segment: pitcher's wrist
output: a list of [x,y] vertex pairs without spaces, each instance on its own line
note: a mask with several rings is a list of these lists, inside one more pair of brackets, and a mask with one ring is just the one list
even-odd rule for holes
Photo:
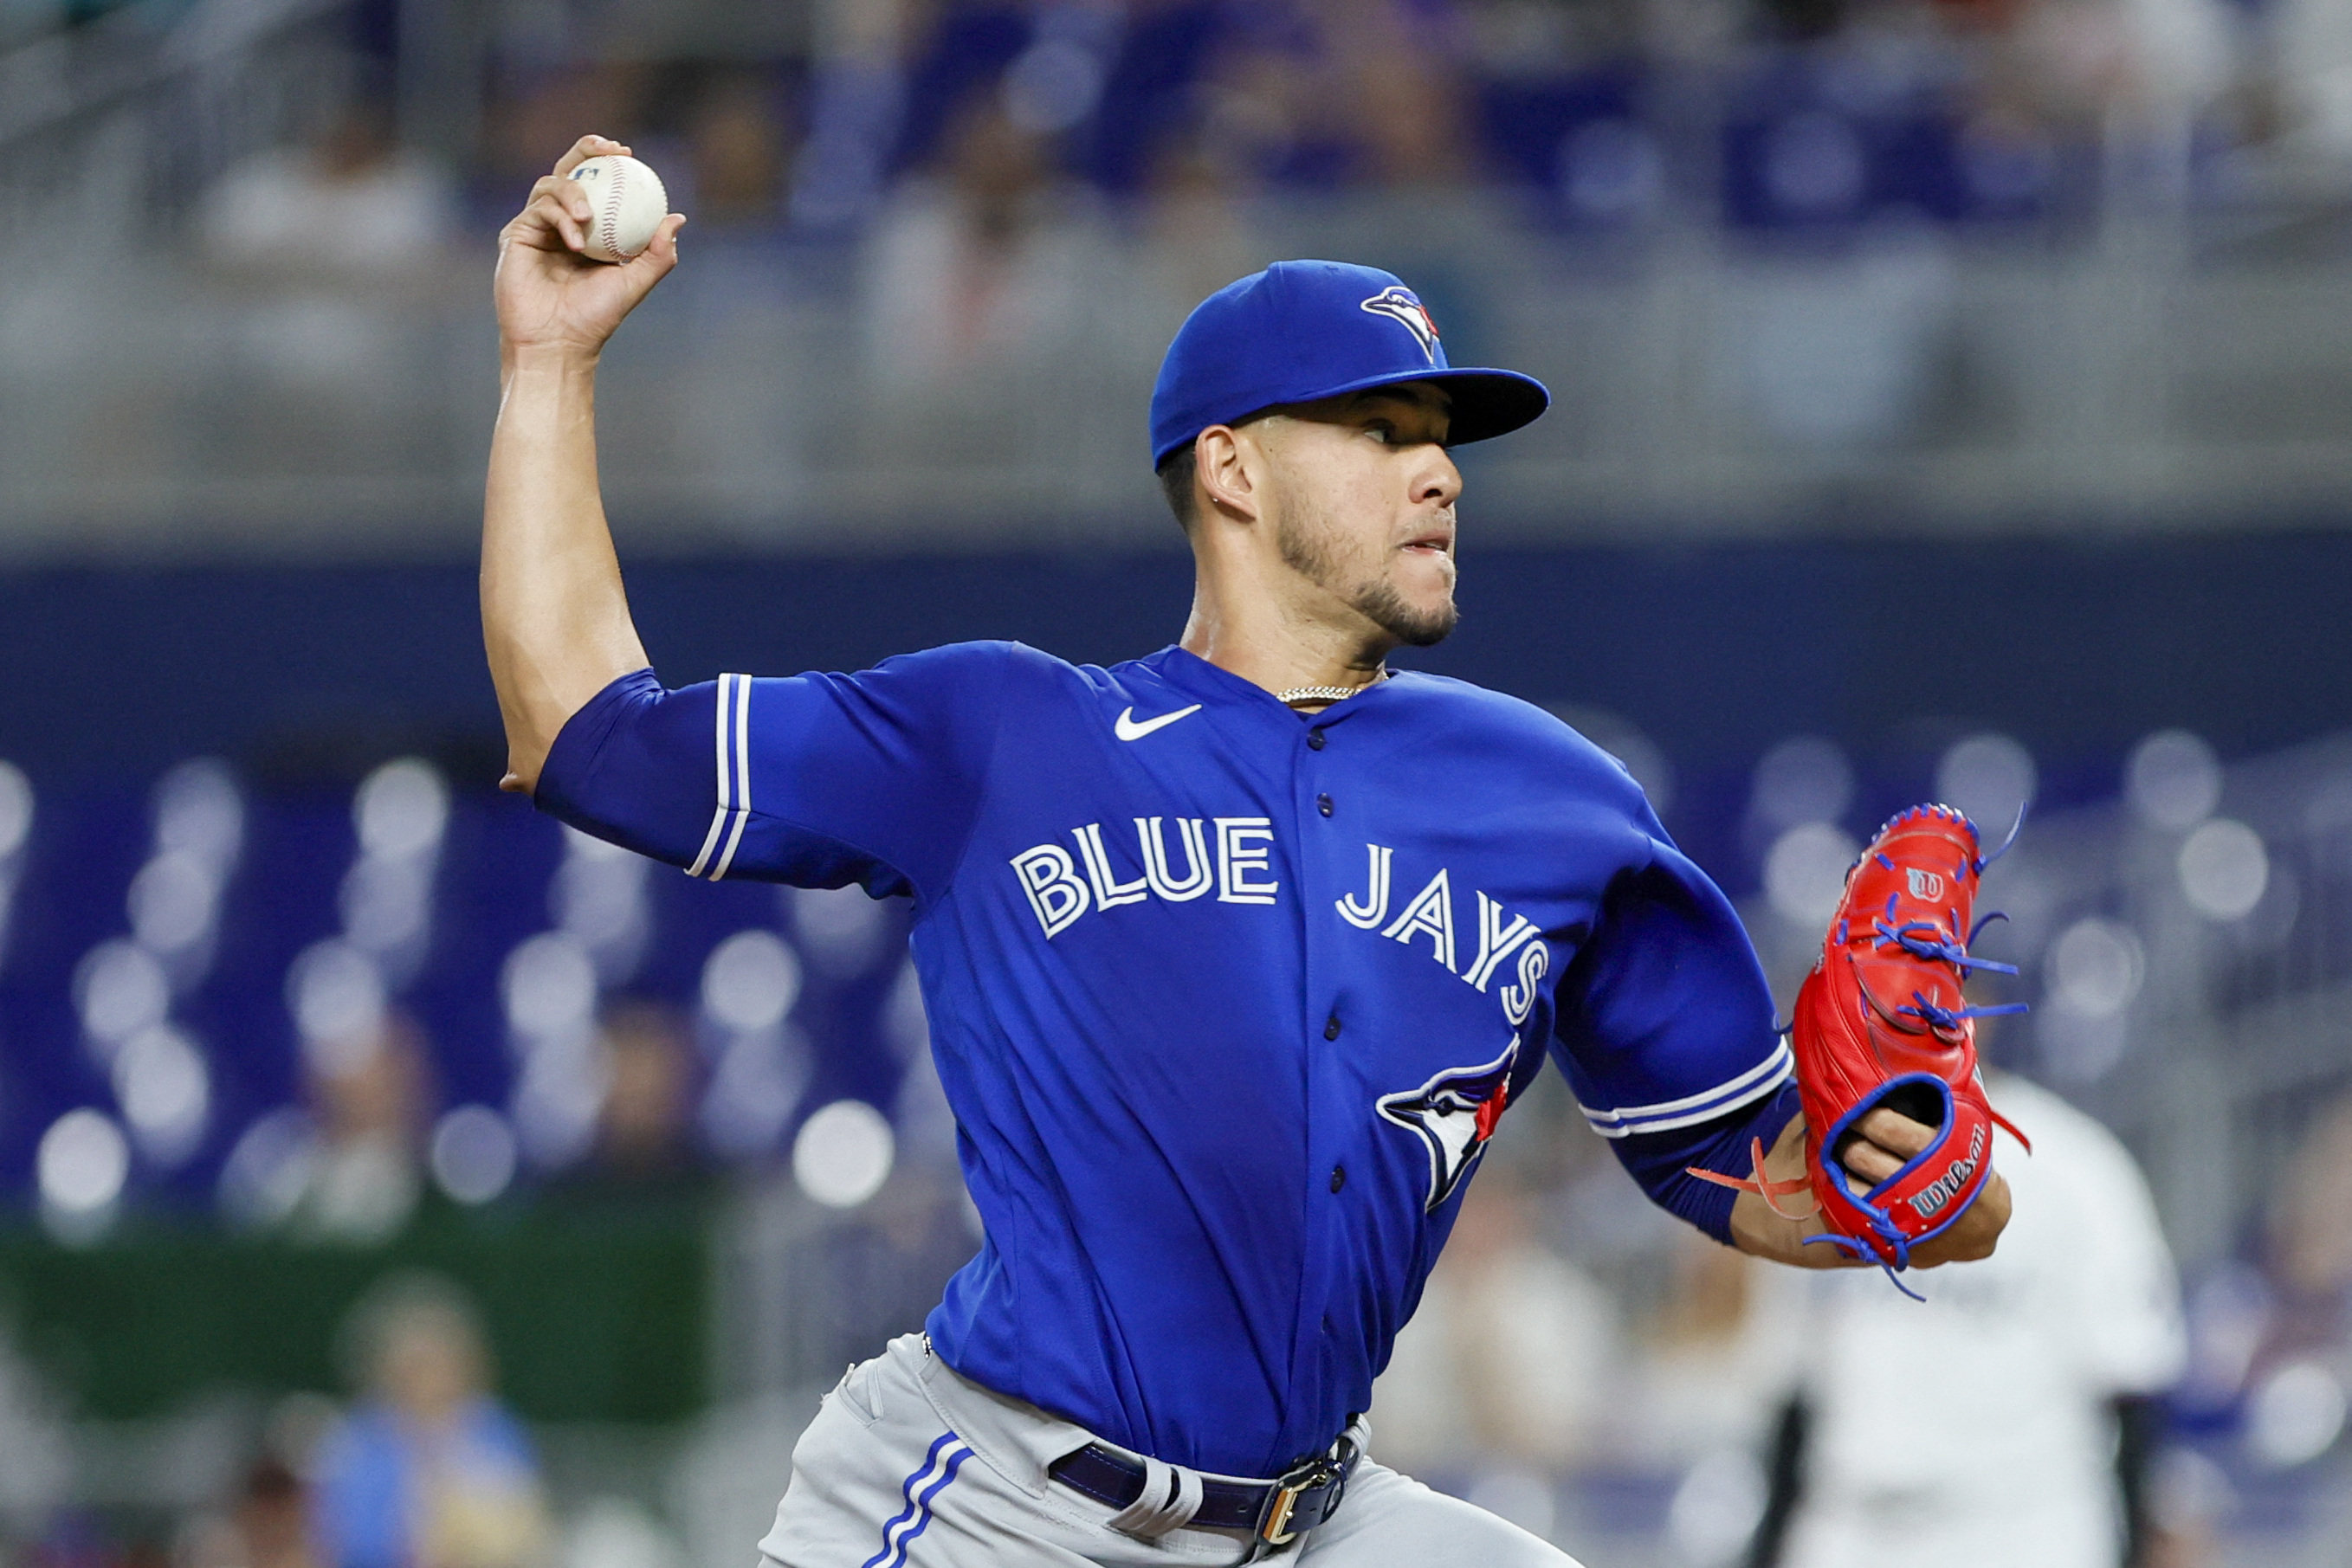
[[503,389],[520,375],[532,378],[550,377],[562,381],[584,379],[593,382],[601,355],[601,346],[590,347],[573,343],[518,343],[502,340],[500,353],[500,382]]

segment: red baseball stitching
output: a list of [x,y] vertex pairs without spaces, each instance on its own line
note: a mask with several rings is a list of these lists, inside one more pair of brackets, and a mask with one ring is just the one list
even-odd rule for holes
[[613,176],[608,197],[599,227],[600,235],[611,255],[617,260],[624,260],[617,244],[617,219],[625,182],[624,165],[616,158],[607,165]]

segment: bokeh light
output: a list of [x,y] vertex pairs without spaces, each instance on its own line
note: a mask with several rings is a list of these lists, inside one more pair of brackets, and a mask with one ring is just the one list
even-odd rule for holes
[[2141,818],[2154,827],[2169,831],[2187,831],[2213,812],[2221,798],[2221,766],[2211,747],[2201,737],[2183,730],[2168,730],[2147,737],[2132,751],[2125,773],[2126,799]]
[[1852,767],[1843,749],[1831,740],[1802,736],[1778,743],[1760,758],[1754,772],[1751,812],[1769,829],[1781,830],[1810,823],[1840,821],[1852,803],[1854,783]]
[[895,1155],[895,1140],[889,1123],[877,1109],[862,1101],[842,1099],[812,1113],[794,1139],[791,1166],[798,1186],[815,1202],[832,1208],[850,1208],[860,1205],[878,1191],[890,1174]]
[[490,1107],[470,1103],[451,1109],[436,1124],[429,1145],[429,1164],[436,1183],[455,1202],[474,1207],[493,1200],[508,1189],[517,1171],[519,1153],[516,1139],[505,1119]]
[[2049,1006],[2084,1019],[2104,1019],[2121,1013],[2138,994],[2145,974],[2145,951],[2137,935],[2128,926],[2106,918],[2090,917],[2070,925],[2052,946],[2047,962]]
[[2245,824],[2227,819],[2212,819],[2199,825],[2181,845],[2177,862],[2182,893],[2196,912],[2215,921],[2236,920],[2249,914],[2261,900],[2270,882],[2270,862],[2262,837]]
[[1946,751],[1937,767],[1936,789],[1938,800],[1961,810],[1976,824],[1988,852],[2003,839],[2023,808],[2032,800],[2037,785],[2037,770],[2030,751],[2013,737],[1997,733],[1979,733],[1958,741]]
[[2247,1444],[2258,1461],[2271,1468],[2284,1469],[2308,1463],[2328,1451],[2342,1435],[2347,1422],[2347,1402],[2346,1389],[2335,1372],[2318,1362],[2297,1358],[2272,1369],[2256,1386],[2247,1408]]
[[21,768],[5,759],[0,759],[0,862],[14,856],[23,845],[31,830],[35,808],[35,794],[30,781]]
[[706,1014],[723,1028],[745,1034],[771,1030],[781,1023],[798,998],[801,984],[800,965],[792,952],[772,931],[756,928],[739,932],[716,946],[705,964],[701,987],[701,1004]]
[[366,855],[394,858],[423,854],[438,848],[446,830],[449,810],[448,786],[437,768],[420,758],[405,758],[385,763],[372,772],[354,793],[353,824],[362,849]]
[[211,1073],[204,1054],[183,1030],[159,1023],[132,1035],[116,1054],[110,1070],[116,1098],[142,1155],[161,1167],[171,1168],[183,1165],[198,1151],[210,1127]]
[[131,1151],[116,1122],[97,1110],[83,1108],[66,1113],[51,1124],[39,1142],[36,1157],[36,1177],[44,1208],[56,1228],[71,1240],[91,1235],[115,1209],[130,1171]]
[[599,987],[593,965],[580,945],[567,934],[547,931],[526,939],[511,951],[502,971],[501,988],[507,1021],[515,1034],[531,1041],[568,1038],[583,1033],[593,1020]]
[[85,956],[76,974],[76,992],[82,1026],[92,1041],[110,1051],[131,1035],[163,1020],[171,1002],[171,984],[161,964],[144,948],[131,942],[102,943]]
[[1819,925],[1835,911],[1843,893],[1845,875],[1860,854],[1861,845],[1853,836],[1826,822],[1809,822],[1788,830],[1772,843],[1764,866],[1764,883],[1768,899],[1776,913],[1801,925]]

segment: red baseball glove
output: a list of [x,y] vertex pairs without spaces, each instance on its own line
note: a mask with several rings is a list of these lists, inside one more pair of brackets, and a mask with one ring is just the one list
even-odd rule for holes
[[[1753,1143],[1754,1176],[1745,1181],[1695,1168],[1692,1176],[1760,1194],[1776,1213],[1796,1218],[1777,1199],[1810,1186],[1828,1231],[1814,1238],[1895,1271],[1907,1268],[1913,1249],[1951,1227],[1977,1199],[1990,1176],[1991,1128],[1998,1125],[2031,1145],[1986,1100],[1974,1048],[1975,1018],[2026,1010],[2022,1004],[1981,1008],[1966,1004],[1961,986],[1972,969],[2016,974],[2014,967],[1970,956],[1971,909],[1985,861],[1975,825],[1953,808],[1927,804],[1901,812],[1885,825],[1849,873],[1820,958],[1799,990],[1790,1042],[1806,1128],[1806,1178],[1775,1183],[1765,1173],[1761,1139]],[[1861,1192],[1839,1159],[1864,1114],[1883,1106],[1935,1130],[1930,1145],[1879,1185]]]

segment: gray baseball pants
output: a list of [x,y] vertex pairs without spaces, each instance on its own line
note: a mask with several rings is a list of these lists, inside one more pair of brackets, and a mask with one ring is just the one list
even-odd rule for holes
[[[1047,1478],[1049,1465],[1096,1438],[1081,1428],[965,1380],[932,1354],[921,1335],[894,1340],[880,1356],[851,1369],[824,1402],[793,1453],[793,1472],[772,1530],[761,1544],[766,1568],[1139,1568],[1148,1564],[1234,1564],[1247,1556],[1250,1540],[1237,1531],[1183,1526],[1155,1536],[1141,1532],[1158,1521],[1135,1521]],[[1434,1491],[1366,1458],[1357,1465],[1338,1514],[1271,1561],[1301,1568],[1577,1568],[1571,1558],[1533,1535],[1474,1506]]]

